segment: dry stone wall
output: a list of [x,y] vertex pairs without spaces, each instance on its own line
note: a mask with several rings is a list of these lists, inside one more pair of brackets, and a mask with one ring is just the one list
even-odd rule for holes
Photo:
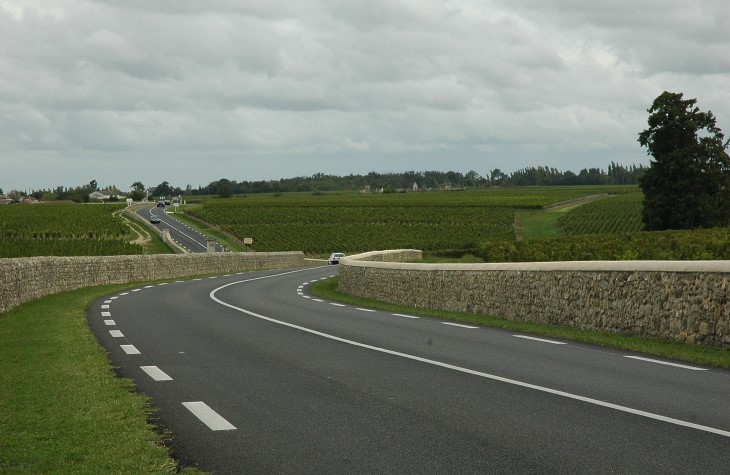
[[[657,261],[575,262],[452,265],[374,262],[374,255],[351,256],[340,263],[339,289],[345,293],[411,306],[491,315],[512,320],[553,324],[579,328],[632,334],[726,348],[730,348],[730,307],[727,302],[730,291],[730,261]],[[413,261],[413,251],[406,251],[408,261]],[[394,256],[393,252],[378,257]]]
[[0,259],[0,312],[4,312],[25,302],[58,292],[99,285],[182,278],[200,275],[221,274],[268,269],[302,267],[308,266],[302,252],[279,252],[275,253],[212,253],[172,255],[149,255],[86,257],[40,257]]

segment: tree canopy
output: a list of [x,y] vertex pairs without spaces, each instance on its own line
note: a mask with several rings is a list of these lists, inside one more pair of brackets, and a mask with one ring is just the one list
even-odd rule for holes
[[683,94],[664,91],[654,101],[649,111],[648,128],[639,134],[639,142],[653,158],[649,167],[639,179],[639,183],[644,193],[643,220],[647,230],[686,229],[727,225],[730,220],[730,158],[724,151],[728,144],[723,142],[724,136],[716,124],[715,116],[710,112],[702,112],[696,105],[696,99],[683,99]]

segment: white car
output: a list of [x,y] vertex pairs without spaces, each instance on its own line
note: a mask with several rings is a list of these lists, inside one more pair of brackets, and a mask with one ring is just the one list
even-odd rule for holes
[[332,253],[328,259],[328,264],[332,265],[337,264],[339,264],[340,259],[345,257],[345,254],[341,253]]

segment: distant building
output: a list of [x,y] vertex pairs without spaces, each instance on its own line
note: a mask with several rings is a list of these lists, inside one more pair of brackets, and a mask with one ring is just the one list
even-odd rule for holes
[[89,194],[89,199],[93,201],[106,201],[114,199],[119,200],[124,200],[127,196],[123,193],[118,190],[111,188],[112,189],[98,190],[93,192]]

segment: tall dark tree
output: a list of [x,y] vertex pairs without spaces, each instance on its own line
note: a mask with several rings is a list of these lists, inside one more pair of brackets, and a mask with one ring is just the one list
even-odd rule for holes
[[163,181],[162,183],[157,186],[152,194],[156,196],[162,196],[169,197],[172,193],[172,189],[170,185],[167,181]]
[[689,229],[727,225],[730,221],[730,158],[725,151],[728,145],[711,112],[702,112],[696,105],[696,99],[683,99],[683,93],[671,93],[665,91],[654,100],[649,112],[648,128],[639,134],[639,142],[653,158],[649,167],[639,179],[639,183],[644,193],[643,216],[645,226],[649,230],[676,229]]
[[130,187],[134,190],[130,193],[130,197],[135,201],[141,201],[147,197],[146,189],[143,183],[139,181],[135,181]]

